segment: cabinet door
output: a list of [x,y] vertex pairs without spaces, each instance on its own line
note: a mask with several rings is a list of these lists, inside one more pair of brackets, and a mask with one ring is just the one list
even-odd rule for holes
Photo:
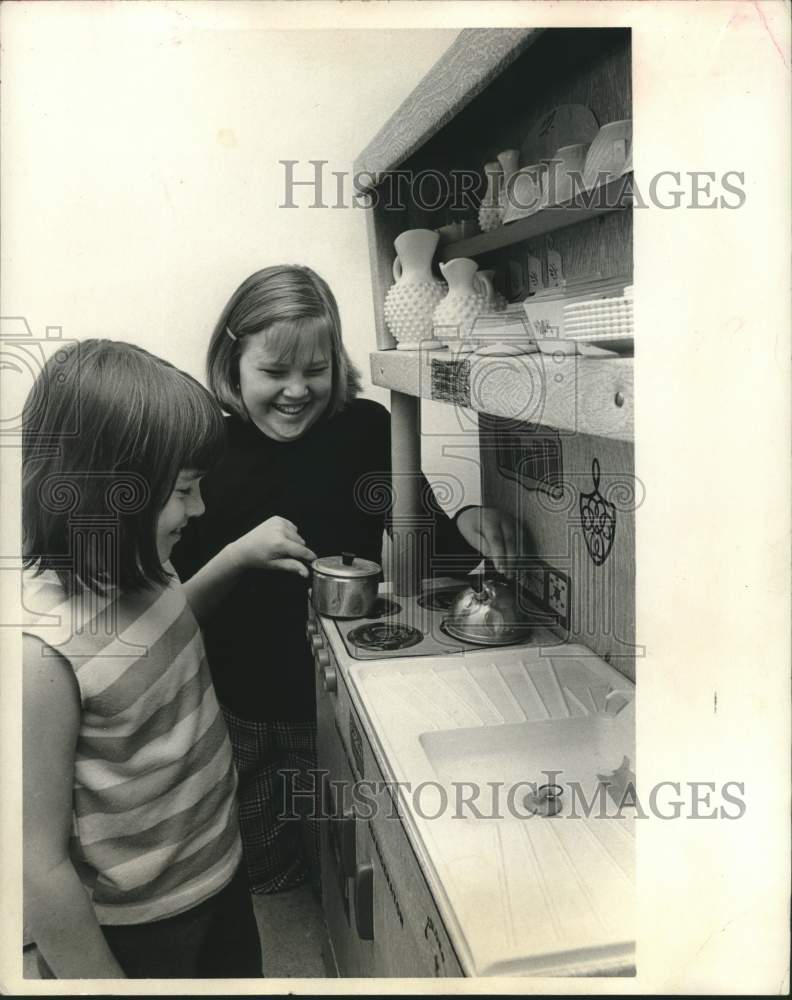
[[350,845],[354,846],[354,819],[346,805],[352,780],[352,775],[346,761],[344,748],[336,728],[336,719],[332,696],[323,690],[321,678],[317,678],[317,755],[322,784],[321,804],[324,817],[320,822],[320,855],[323,909],[336,965],[341,976],[354,976],[360,961],[356,954],[357,936],[354,927],[351,905],[351,868]]
[[[365,866],[370,865],[371,896],[356,883],[353,903],[356,925],[366,926],[371,922],[372,940],[361,940],[357,950],[363,968],[359,975],[383,977],[461,977],[463,973],[421,869],[399,818],[398,801],[387,787],[356,712],[344,690],[339,695],[338,710],[348,714],[346,725],[342,725],[341,732],[350,739],[351,762],[364,781],[358,788],[365,789],[366,801],[357,811],[356,865],[358,873],[365,872]],[[357,911],[363,906],[367,907],[365,915]]]
[[324,801],[329,817],[321,822],[322,889],[326,920],[341,977],[458,977],[464,975],[400,819],[397,804],[385,782],[339,670],[333,690],[326,692],[320,669],[317,679],[318,758],[320,769],[326,771]]

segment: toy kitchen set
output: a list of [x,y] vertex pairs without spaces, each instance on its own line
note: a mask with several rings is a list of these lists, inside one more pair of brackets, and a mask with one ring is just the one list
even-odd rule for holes
[[[633,473],[633,383],[630,32],[624,29],[462,30],[456,41],[359,157],[354,168],[377,195],[367,212],[377,338],[371,358],[372,381],[391,391],[393,498],[389,580],[379,585],[379,567],[348,553],[319,562],[307,628],[316,664],[318,755],[327,794],[321,841],[323,903],[337,972],[348,977],[635,976],[634,805],[635,756],[634,513],[640,501]],[[482,504],[508,512],[517,527],[518,557],[507,573],[429,579],[421,569],[426,521],[419,517],[422,459],[421,400],[441,401],[456,415],[445,444],[478,464]],[[397,204],[387,196],[396,170],[412,178],[478,178],[469,198],[429,197],[428,185],[412,184],[412,198]]]

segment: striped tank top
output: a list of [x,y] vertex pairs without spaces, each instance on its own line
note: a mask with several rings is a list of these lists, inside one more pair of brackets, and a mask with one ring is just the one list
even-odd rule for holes
[[27,618],[22,630],[44,641],[43,656],[54,650],[68,662],[79,686],[81,716],[75,759],[70,856],[91,899],[100,923],[111,925],[146,923],[188,910],[220,891],[231,879],[242,855],[235,800],[236,777],[225,723],[215,697],[200,631],[171,565],[172,583],[139,593],[100,597],[90,594],[67,597],[54,572],[24,573],[23,599]]

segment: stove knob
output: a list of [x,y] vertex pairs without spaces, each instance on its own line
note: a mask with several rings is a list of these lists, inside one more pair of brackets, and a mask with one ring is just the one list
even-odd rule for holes
[[323,671],[323,685],[326,692],[331,693],[335,693],[337,690],[337,682],[336,669],[332,665],[328,664]]
[[306,633],[308,636],[317,635],[319,627],[316,620],[309,620],[306,625]]
[[314,650],[318,650],[324,647],[324,637],[320,634],[313,634],[310,639],[311,645]]
[[325,649],[319,649],[315,655],[315,661],[320,669],[325,669],[330,665],[331,661],[329,652]]

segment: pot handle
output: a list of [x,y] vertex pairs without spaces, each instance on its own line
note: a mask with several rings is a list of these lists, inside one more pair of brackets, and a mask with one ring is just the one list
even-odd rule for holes
[[392,272],[394,281],[399,281],[402,276],[402,266],[401,261],[398,255],[395,256],[392,267]]

